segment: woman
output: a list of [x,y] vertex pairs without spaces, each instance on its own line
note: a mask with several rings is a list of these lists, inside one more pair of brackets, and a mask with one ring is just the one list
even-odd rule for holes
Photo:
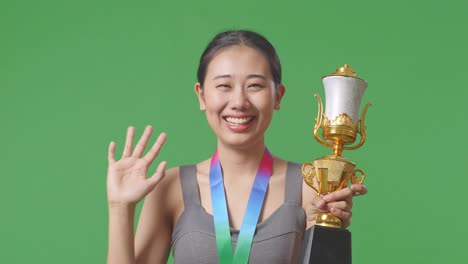
[[[147,169],[158,154],[167,137],[164,133],[160,135],[147,154],[142,156],[153,128],[148,126],[133,150],[134,128],[129,127],[121,160],[115,161],[115,143],[111,142],[109,148],[109,163],[107,184],[109,208],[109,240],[108,263],[166,263],[172,244],[175,263],[231,263],[234,258],[235,263],[293,263],[297,261],[304,231],[314,225],[316,212],[328,211],[342,219],[345,227],[349,225],[353,195],[365,194],[367,190],[364,186],[356,185],[322,197],[318,196],[302,181],[300,166],[269,154],[265,144],[264,135],[271,121],[274,111],[279,109],[285,88],[281,81],[281,68],[278,57],[272,45],[261,35],[248,31],[228,31],[219,34],[212,40],[201,57],[197,82],[194,88],[199,100],[200,109],[206,112],[207,120],[217,137],[217,149],[214,156],[195,165],[178,167],[165,171],[166,163],[161,162],[153,176],[146,178]],[[136,234],[133,234],[133,221],[136,203],[146,197],[140,217]]]

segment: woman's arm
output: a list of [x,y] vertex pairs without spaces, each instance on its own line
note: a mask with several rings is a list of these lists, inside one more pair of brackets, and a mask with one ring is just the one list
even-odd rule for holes
[[139,218],[135,241],[136,263],[140,264],[155,263],[166,263],[171,249],[172,233],[173,227],[176,220],[180,215],[183,210],[183,200],[178,168],[172,168],[166,172],[166,176],[146,198]]
[[167,171],[165,177],[145,199],[138,223],[137,231],[135,237],[133,233],[135,206],[109,206],[109,252],[114,252],[114,254],[108,256],[108,263],[116,263],[120,264],[135,263],[141,264],[150,263],[166,263],[171,249],[172,234],[173,224],[183,210],[182,194],[180,184],[178,168],[174,168]]
[[123,205],[109,205],[109,224],[108,247],[108,252],[107,263],[112,264],[132,264],[136,263],[135,260],[134,245],[133,222],[135,207],[130,205],[127,206]]
[[120,160],[115,160],[115,150],[116,146],[114,142],[110,142],[108,153],[107,194],[109,209],[109,230],[108,253],[107,263],[118,264],[132,264],[136,263],[135,258],[133,227],[133,221],[136,204],[152,191],[165,175],[165,170],[166,162],[161,162],[155,172],[151,177],[147,178],[147,170],[158,154],[166,138],[166,134],[161,134],[146,155],[142,156],[153,129],[149,125],[133,150],[133,143],[135,131],[133,127],[128,127],[125,146]]

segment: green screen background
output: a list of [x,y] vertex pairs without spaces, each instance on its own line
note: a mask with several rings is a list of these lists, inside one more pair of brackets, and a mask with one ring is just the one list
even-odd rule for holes
[[317,106],[313,93],[324,95],[320,78],[347,62],[370,84],[362,102],[374,102],[366,117],[368,140],[362,148],[343,153],[367,173],[368,196],[356,198],[352,222],[354,263],[459,263],[468,258],[466,247],[468,217],[466,199],[467,171],[465,167],[467,95],[466,83],[468,56],[466,1],[220,1],[44,1],[1,0],[0,5],[0,176],[0,263],[105,263],[107,242],[107,212],[105,187],[107,146],[110,140],[115,140],[121,152],[126,126],[135,125],[139,134],[147,124],[168,133],[168,141],[159,158],[168,161],[170,167],[199,161],[210,156],[215,146],[215,139],[198,107],[193,89],[198,58],[209,40],[219,31],[234,28],[254,29],[267,36],[277,49],[284,69],[283,79],[287,89],[281,110],[277,112],[267,135],[268,147],[277,155],[289,160],[304,162],[331,153],[316,142],[311,134]]

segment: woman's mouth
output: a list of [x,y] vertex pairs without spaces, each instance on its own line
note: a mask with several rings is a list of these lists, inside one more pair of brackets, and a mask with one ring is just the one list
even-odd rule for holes
[[226,122],[228,127],[232,130],[236,132],[241,132],[247,129],[250,125],[255,119],[255,117],[254,116],[240,117],[236,117],[226,116],[228,117],[224,117],[224,119]]

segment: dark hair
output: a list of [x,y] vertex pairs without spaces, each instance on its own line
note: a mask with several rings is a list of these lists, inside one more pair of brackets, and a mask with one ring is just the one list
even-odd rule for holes
[[201,56],[197,75],[198,81],[203,88],[204,82],[208,65],[216,54],[216,53],[224,48],[234,45],[245,45],[261,52],[269,62],[274,82],[276,87],[281,84],[281,65],[276,51],[270,42],[264,37],[258,33],[246,30],[232,30],[218,33],[208,45]]

